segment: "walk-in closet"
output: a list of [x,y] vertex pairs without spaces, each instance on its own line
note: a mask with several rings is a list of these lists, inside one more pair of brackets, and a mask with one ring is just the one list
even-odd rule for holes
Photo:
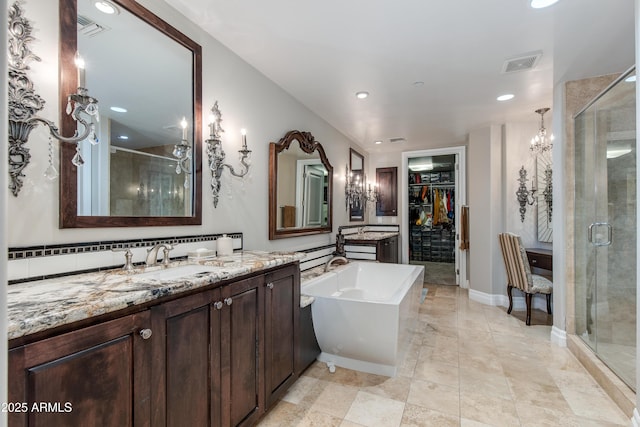
[[456,279],[456,168],[456,154],[446,155],[416,157],[408,159],[408,220],[410,233],[409,250],[409,263],[425,265],[425,283],[456,285]]

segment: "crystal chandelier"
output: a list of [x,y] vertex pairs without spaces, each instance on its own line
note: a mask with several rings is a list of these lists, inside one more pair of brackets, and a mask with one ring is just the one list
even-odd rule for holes
[[380,197],[377,183],[372,184],[366,182],[366,175],[363,173],[353,173],[346,165],[345,182],[345,206],[348,211],[349,208],[358,210],[366,208],[366,202],[378,202]]
[[554,138],[553,134],[547,136],[547,130],[544,125],[544,114],[548,112],[551,108],[543,108],[535,110],[535,112],[541,115],[541,122],[540,127],[537,134],[532,138],[530,148],[531,152],[536,155],[545,153],[551,150],[553,145],[552,142]]

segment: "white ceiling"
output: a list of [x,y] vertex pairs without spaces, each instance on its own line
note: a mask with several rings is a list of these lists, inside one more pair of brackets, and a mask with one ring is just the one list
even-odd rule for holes
[[[535,109],[552,105],[554,82],[624,71],[634,63],[634,0],[563,0],[547,9],[531,9],[527,0],[330,0],[319,1],[281,0],[165,0],[344,134],[371,152],[403,150],[464,143],[470,130],[492,124],[538,120]],[[505,74],[501,73],[504,60],[534,51],[543,51],[543,56],[533,70]],[[505,93],[516,94],[512,101],[497,102],[495,97]],[[365,100],[355,99],[356,91],[368,91],[371,95]],[[406,138],[407,142],[392,145],[387,140],[398,137]],[[383,145],[373,145],[374,140],[385,140]],[[425,82],[420,88],[412,84],[418,81]]]

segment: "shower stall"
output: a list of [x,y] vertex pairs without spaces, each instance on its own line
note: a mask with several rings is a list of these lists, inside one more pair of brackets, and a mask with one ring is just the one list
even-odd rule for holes
[[576,332],[603,362],[630,387],[635,390],[636,320],[636,241],[637,234],[636,209],[636,118],[635,69],[631,69],[619,78],[575,116],[574,124],[575,128],[575,300]]

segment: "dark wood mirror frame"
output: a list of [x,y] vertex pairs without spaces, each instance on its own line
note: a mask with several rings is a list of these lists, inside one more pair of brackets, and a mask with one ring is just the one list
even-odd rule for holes
[[[119,6],[133,14],[162,33],[193,52],[193,127],[194,181],[193,210],[191,216],[177,217],[139,217],[117,216],[78,216],[77,195],[77,169],[71,161],[75,153],[75,144],[60,144],[59,221],[59,228],[85,228],[196,225],[202,224],[202,53],[201,46],[133,0],[111,0]],[[76,124],[71,117],[65,114],[68,93],[75,93],[78,85],[74,59],[77,48],[77,0],[59,0],[60,26],[60,81],[59,86],[60,94],[61,134],[70,136],[75,132]]]
[[[363,180],[364,178],[364,156],[350,147],[349,166],[349,170],[353,173],[360,173],[360,179]],[[348,207],[349,215],[349,221],[357,222],[360,221],[365,221],[365,214],[366,204],[359,209],[355,209],[350,206]],[[353,167],[353,157],[357,157],[361,159],[362,168],[354,172]]]
[[[297,130],[293,130],[286,133],[277,143],[271,142],[269,149],[269,240],[292,237],[326,233],[332,232],[333,194],[332,190],[333,184],[333,168],[328,160],[321,144],[317,142],[311,133]],[[315,151],[319,152],[320,159],[328,173],[328,190],[327,201],[328,205],[327,212],[327,225],[323,227],[312,227],[292,229],[277,229],[277,183],[278,161],[278,154],[285,150],[287,150],[294,141],[298,142],[301,149],[306,153],[311,154]]]

